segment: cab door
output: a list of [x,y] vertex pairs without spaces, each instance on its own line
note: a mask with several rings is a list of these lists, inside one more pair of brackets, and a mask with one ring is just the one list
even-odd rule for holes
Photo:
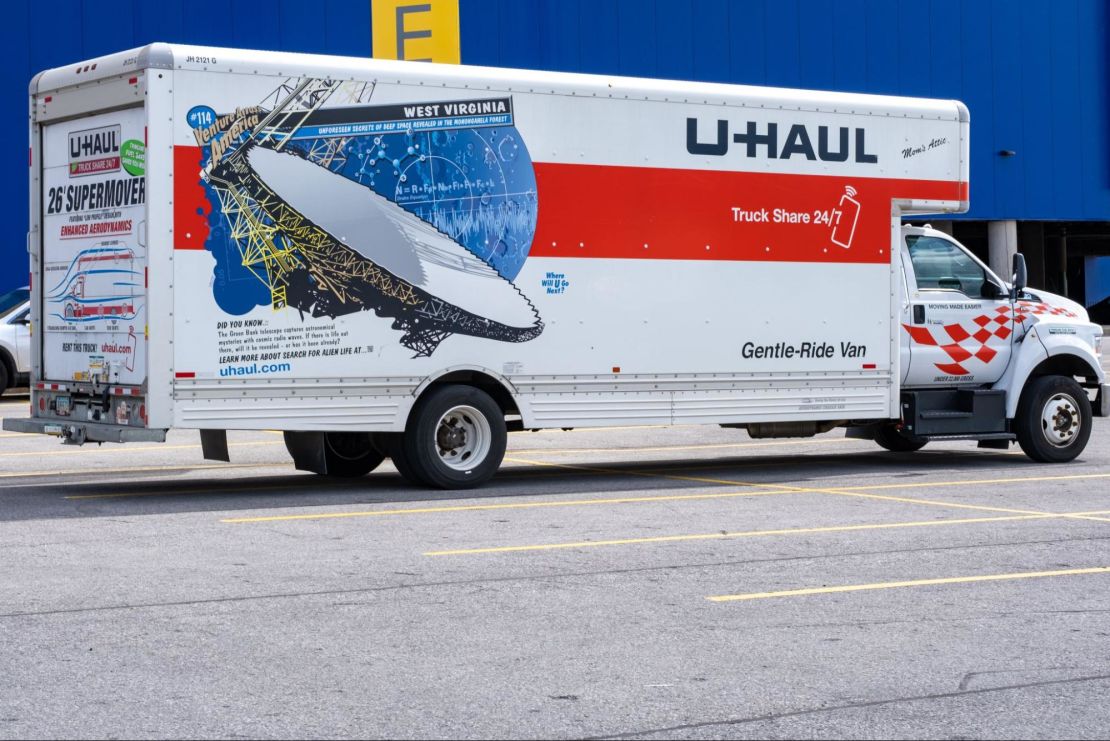
[[909,358],[909,367],[904,374],[904,386],[915,387],[992,384],[1001,377],[1011,359],[1014,333],[1013,306],[1001,281],[959,244],[934,234],[907,233],[903,245],[903,263],[906,267],[908,298],[903,304],[902,329],[902,358]]

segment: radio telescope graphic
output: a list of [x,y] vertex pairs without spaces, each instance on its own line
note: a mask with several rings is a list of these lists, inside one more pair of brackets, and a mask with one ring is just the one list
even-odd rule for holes
[[[221,261],[216,248],[217,270],[246,272],[264,286],[274,310],[291,308],[318,318],[367,311],[393,319],[392,328],[402,332],[400,343],[420,356],[430,356],[445,339],[455,334],[507,342],[524,342],[541,334],[544,325],[534,307],[512,282],[530,249],[537,208],[531,161],[513,126],[414,131],[410,128],[379,135],[323,136],[317,121],[375,116],[375,109],[361,104],[373,91],[372,84],[351,90],[352,83],[306,79],[288,81],[263,102],[275,104],[250,131],[223,147],[215,161],[208,150],[204,177],[221,218],[208,239],[235,245],[238,259]],[[343,92],[349,105],[325,108],[323,103]]]

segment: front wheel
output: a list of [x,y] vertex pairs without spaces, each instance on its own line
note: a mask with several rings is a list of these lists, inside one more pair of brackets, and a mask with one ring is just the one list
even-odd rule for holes
[[1044,376],[1031,380],[1021,396],[1014,422],[1014,430],[1023,451],[1034,461],[1050,463],[1070,461],[1080,454],[1087,444],[1092,428],[1092,412],[1089,398],[1080,385],[1072,378],[1061,376]]
[[909,435],[900,430],[893,424],[885,424],[877,429],[874,440],[883,448],[892,452],[913,452],[918,450],[926,444],[927,440]]
[[464,489],[476,487],[492,478],[501,464],[507,444],[507,432],[503,412],[492,398],[481,389],[460,385],[450,385],[433,389],[422,398],[414,410],[407,429],[398,442],[401,449],[394,462],[401,463],[409,472],[401,471],[407,479],[441,489]]

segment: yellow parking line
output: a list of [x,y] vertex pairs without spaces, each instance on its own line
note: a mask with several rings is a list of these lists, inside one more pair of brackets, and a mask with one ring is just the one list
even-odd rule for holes
[[1084,474],[1041,476],[948,481],[944,482],[922,482],[907,484],[888,484],[851,487],[837,487],[840,492],[861,491],[871,491],[888,489],[921,488],[944,486],[957,486],[964,485],[1026,483],[1033,482],[1102,479],[1110,478],[1110,473],[1103,474]]
[[[135,498],[155,496],[232,494],[251,495],[257,492],[276,491],[303,488],[303,479],[294,478],[287,483],[268,485],[251,485],[241,491],[237,491],[226,486],[215,486],[207,488],[178,489],[165,489],[154,491],[144,491],[129,493],[120,493],[85,495],[73,495],[62,497],[67,500],[85,500]],[[329,491],[359,488],[358,480],[347,480],[343,483],[329,482]]]
[[1056,514],[1050,513],[974,518],[851,525],[727,532],[722,532],[659,536],[527,545],[501,546],[433,551],[425,552],[426,557],[538,551],[627,545],[772,536],[779,536],[898,529],[1045,519],[1058,519],[1074,514],[1110,514],[1108,510],[1094,513],[1082,513]]
[[[132,453],[156,450],[161,451],[172,450],[195,449],[201,448],[200,444],[172,445],[160,444],[152,446],[129,447],[125,446],[103,448],[77,449],[72,448],[65,450],[0,453],[0,457],[9,457],[50,456],[63,455],[72,456],[77,454],[116,453]],[[229,443],[228,447],[258,446],[283,445],[282,441],[260,441]]]
[[[320,512],[304,514],[234,518],[222,519],[222,523],[237,524],[286,521],[339,519],[506,509],[525,509],[612,504],[710,500],[792,493],[803,494],[833,494],[888,501],[1038,517],[1093,520],[1110,523],[1110,518],[1098,517],[1109,512],[1075,513],[1060,513],[947,502],[943,501],[870,494],[855,490],[867,487],[856,487],[851,490],[827,489],[732,481],[733,486],[749,487],[748,491],[718,493],[630,497],[578,500],[442,506],[404,509],[343,512]],[[505,458],[530,465],[583,470],[590,473],[624,473],[620,471]],[[174,494],[173,490],[124,494],[109,494],[68,497],[73,498],[109,498]],[[1008,483],[1012,479],[993,479],[965,483]],[[960,482],[935,482],[939,485],[947,485]]]
[[[884,501],[888,501],[948,508],[992,512],[1004,512],[1024,514],[1058,514],[1062,517],[1099,521],[1110,521],[1104,518],[1074,514],[1047,513],[1039,510],[1022,509],[958,503],[941,500],[923,499],[912,497],[901,497],[885,495],[871,494],[859,491],[832,489],[815,490],[814,492]],[[948,485],[942,482],[941,485]]]
[[1110,573],[1110,566],[1074,569],[958,577],[926,579],[801,589],[756,593],[714,596],[707,597],[709,601],[718,602],[740,601],[785,597],[802,596],[925,586],[1010,580],[1091,574]]
[[[1057,514],[1031,510],[970,504],[865,493],[871,487],[803,487],[781,484],[748,482],[735,480],[666,474],[641,471],[614,469],[512,458],[514,462],[524,463],[542,467],[551,467],[618,475],[628,475],[731,486],[746,486],[800,493],[815,493],[953,508],[979,511],[1030,514]],[[922,482],[906,486],[922,488],[934,486],[980,485],[1028,481],[1066,479],[1070,476],[1056,477],[1031,477],[1008,479],[988,479],[973,481]],[[1110,478],[1110,474],[1076,475],[1087,478]],[[890,487],[895,488],[899,485],[877,485],[873,488],[884,489]],[[1102,519],[1084,517],[1078,519]]]
[[290,464],[263,463],[255,464],[236,464],[223,463],[217,464],[146,466],[119,468],[86,468],[78,469],[0,473],[0,478],[30,478],[59,477],[71,475],[113,474],[176,471],[185,471],[218,469],[259,468],[285,466]]
[[706,500],[780,494],[778,491],[747,491],[722,493],[628,497],[558,501],[500,503],[473,505],[451,505],[431,507],[345,512],[317,513],[289,515],[231,518],[220,520],[224,523],[248,523],[369,517],[473,511],[546,508],[561,507],[698,500]]

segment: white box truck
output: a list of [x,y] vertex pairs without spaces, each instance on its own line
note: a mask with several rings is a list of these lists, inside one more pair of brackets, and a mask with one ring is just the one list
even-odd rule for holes
[[894,451],[913,451],[932,440],[966,439],[1002,449],[1015,440],[1038,461],[1066,461],[1078,455],[1110,401],[1099,359],[1101,330],[1070,300],[1026,287],[1022,260],[1007,282],[943,232],[902,226],[905,216],[967,210],[969,111],[959,102],[155,44],[38,74],[30,88],[30,264],[34,339],[31,417],[4,420],[4,429],[59,434],[64,442],[162,440],[169,428],[198,428],[206,457],[227,460],[227,429],[281,429],[297,467],[331,475],[363,475],[388,458],[414,484],[448,488],[473,487],[492,476],[503,458],[507,430],[696,423],[745,428],[754,437],[807,436],[839,427]]

